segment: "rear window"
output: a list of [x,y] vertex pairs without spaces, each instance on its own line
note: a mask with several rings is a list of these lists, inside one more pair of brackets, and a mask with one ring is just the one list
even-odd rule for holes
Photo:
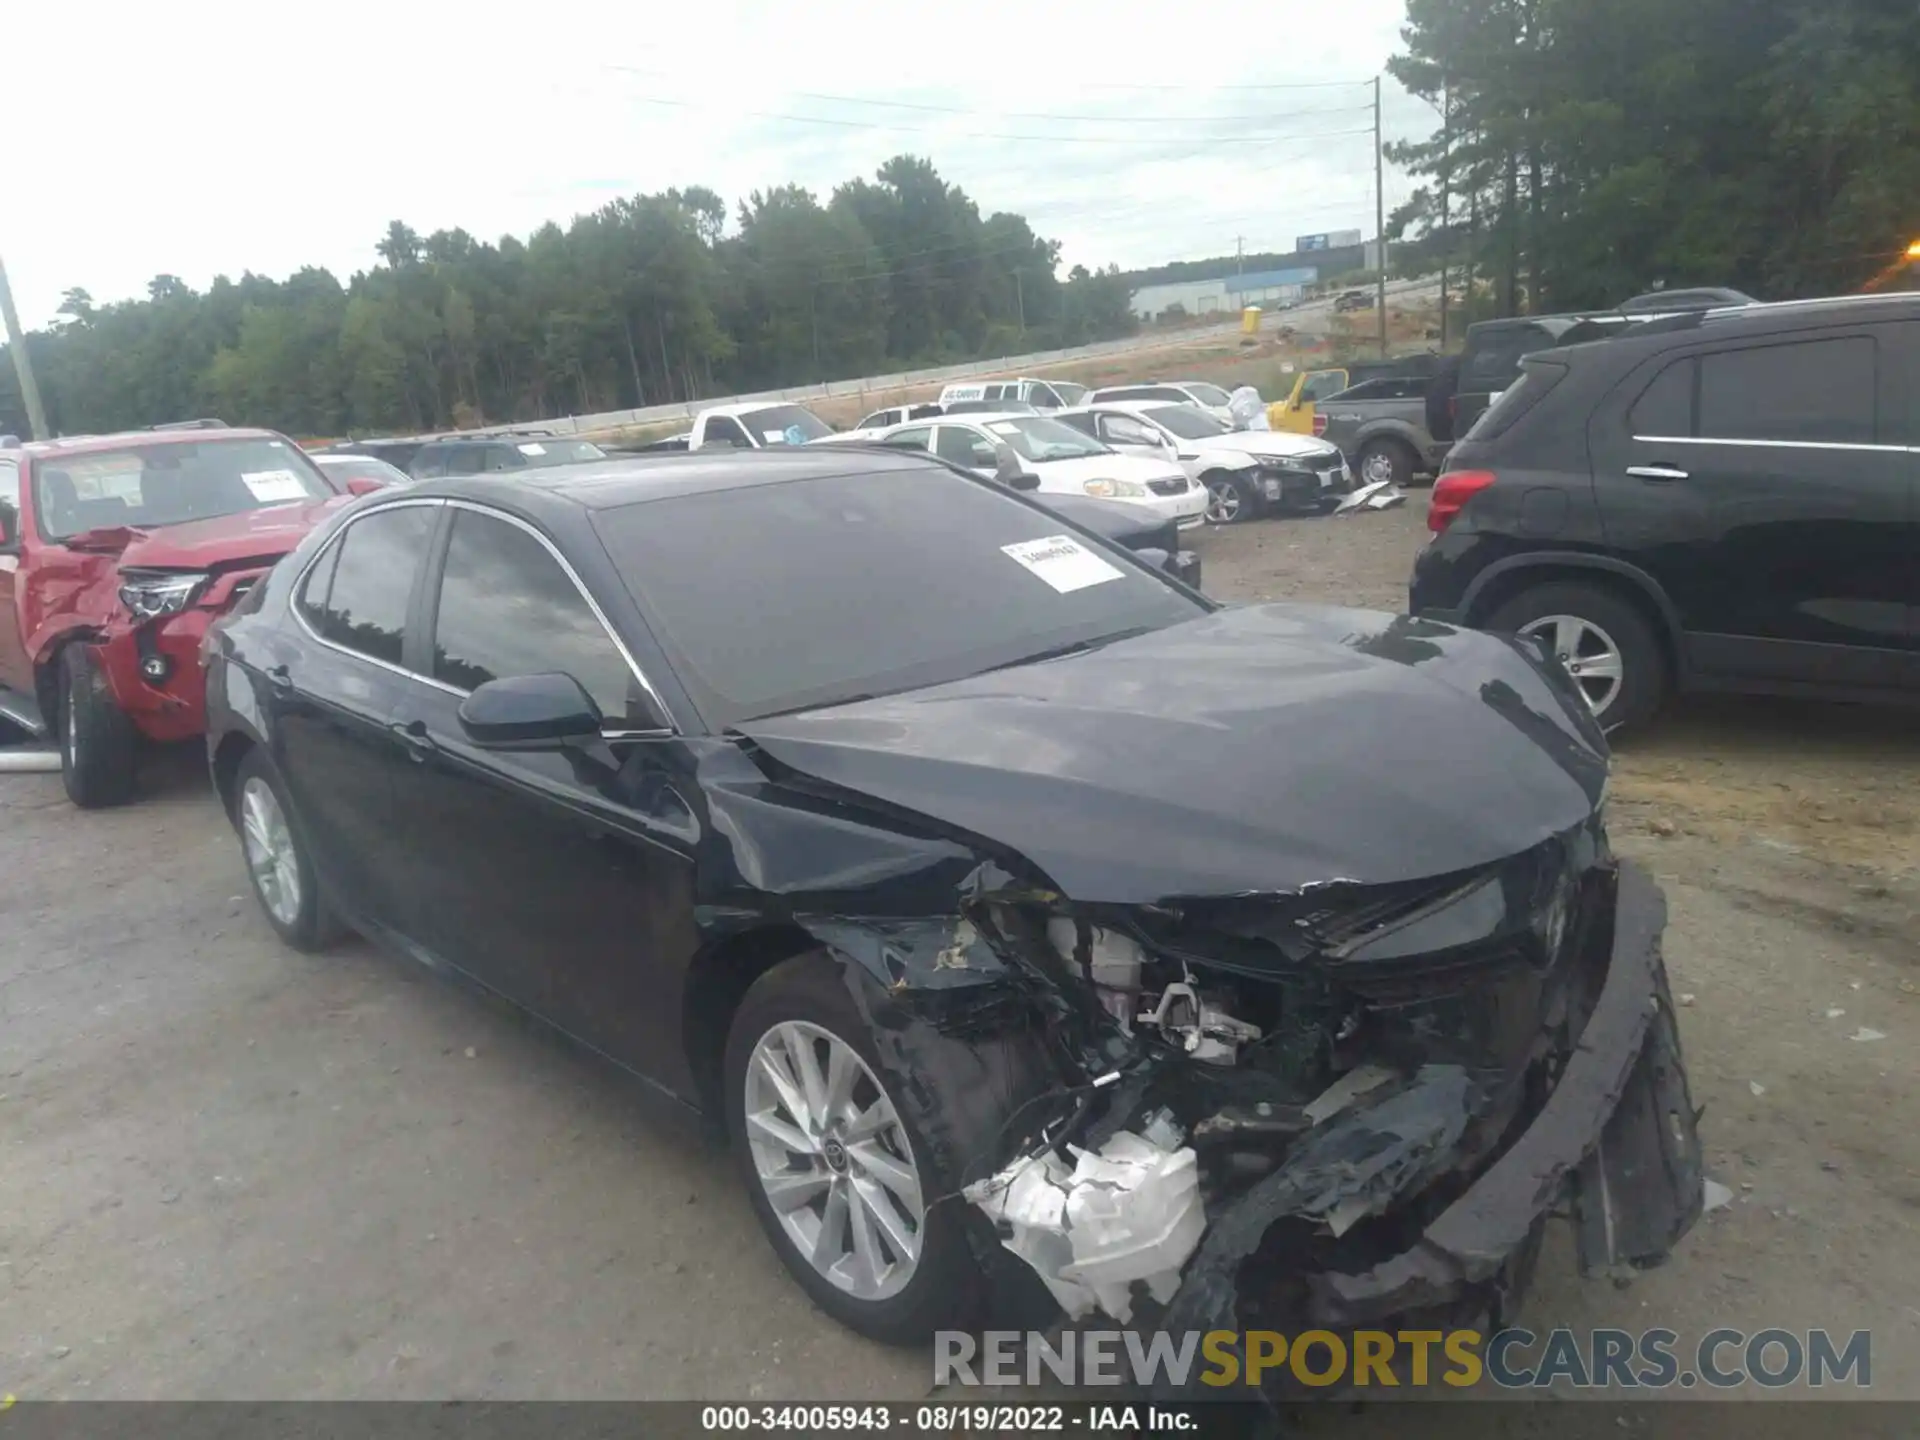
[[1533,362],[1526,365],[1522,372],[1476,420],[1465,438],[1469,440],[1489,440],[1505,433],[1559,383],[1567,373],[1566,366],[1541,362]]
[[796,446],[831,435],[832,429],[810,411],[796,405],[778,405],[742,414],[739,419],[756,443],[765,446],[790,445]]
[[1057,516],[940,468],[910,469],[687,494],[598,513],[593,520],[608,553],[673,660],[676,671],[705,718],[718,729],[758,716],[936,684],[1025,660],[1064,645],[1102,642],[1198,617],[1206,607],[1094,542],[1065,534]]
[[1463,364],[1460,389],[1469,393],[1502,391],[1517,379],[1520,361],[1526,356],[1555,346],[1555,337],[1544,329],[1530,325],[1523,327],[1497,330],[1481,337],[1469,337],[1468,352]]

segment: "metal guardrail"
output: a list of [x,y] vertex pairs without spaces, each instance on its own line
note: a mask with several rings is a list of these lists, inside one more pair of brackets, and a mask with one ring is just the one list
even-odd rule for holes
[[[693,419],[701,410],[720,405],[747,403],[795,403],[889,393],[916,387],[982,377],[1002,376],[1081,359],[1091,359],[1240,333],[1240,312],[1219,324],[1175,332],[1144,330],[1130,337],[1082,346],[875,376],[844,379],[772,391],[701,398],[697,400],[586,415],[557,417],[523,422],[559,434],[579,434],[631,426]],[[1426,280],[1390,282],[1389,295],[1422,288]],[[445,431],[435,435],[476,435],[514,427],[494,425],[470,431]],[[1314,309],[1332,304],[1322,299],[1299,308]],[[1274,311],[1276,318],[1291,312]]]

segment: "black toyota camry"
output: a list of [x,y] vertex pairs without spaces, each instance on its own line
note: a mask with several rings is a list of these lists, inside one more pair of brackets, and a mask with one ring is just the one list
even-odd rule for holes
[[907,452],[828,449],[611,461],[510,478],[474,475],[366,497],[311,536],[208,639],[212,769],[265,915],[290,945],[318,949],[350,927],[398,953],[463,975],[717,1122],[781,1259],[826,1312],[868,1334],[900,1340],[966,1324],[996,1287],[1040,1282],[1073,1314],[1161,1306],[1169,1329],[1235,1329],[1251,1305],[1270,1325],[1349,1327],[1411,1312],[1493,1323],[1523,1288],[1549,1212],[1573,1214],[1583,1268],[1658,1263],[1700,1212],[1700,1155],[1660,951],[1664,902],[1647,876],[1610,855],[1602,822],[1609,759],[1578,689],[1530,643],[1368,612],[1297,606],[1222,608],[1027,497]]

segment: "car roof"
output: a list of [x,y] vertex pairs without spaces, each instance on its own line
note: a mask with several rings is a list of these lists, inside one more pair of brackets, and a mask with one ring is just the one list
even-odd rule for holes
[[1730,306],[1646,316],[1618,333],[1570,345],[1552,352],[1553,359],[1601,354],[1622,355],[1629,353],[1638,356],[1680,342],[1780,333],[1874,319],[1908,319],[1920,317],[1920,293],[1897,292],[1883,295],[1819,297],[1803,300]]
[[268,439],[294,443],[280,433],[266,429],[221,427],[201,429],[138,430],[66,437],[45,441],[29,441],[19,448],[26,455],[37,458],[83,454],[122,449],[135,446],[206,443],[216,443],[227,440],[251,440]]
[[1050,418],[1031,411],[968,411],[956,413],[949,412],[938,416],[929,416],[907,421],[889,429],[905,429],[939,423],[977,425],[991,421]]
[[693,493],[726,491],[855,474],[879,474],[922,468],[929,458],[920,453],[851,443],[838,446],[777,447],[752,451],[726,450],[613,457],[564,467],[500,474],[463,476],[417,482],[404,492],[409,499],[432,498],[469,499],[532,515],[570,509],[609,510]]

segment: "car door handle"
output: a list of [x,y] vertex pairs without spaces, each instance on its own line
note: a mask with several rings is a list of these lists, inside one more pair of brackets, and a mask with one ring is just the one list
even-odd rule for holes
[[437,745],[428,733],[424,722],[416,720],[410,722],[390,724],[389,731],[408,749],[409,757],[416,762],[423,762],[437,750]]
[[293,689],[293,683],[288,666],[283,664],[271,667],[265,671],[265,675],[270,684],[277,690],[286,691]]
[[1647,480],[1663,482],[1682,481],[1689,479],[1688,472],[1675,466],[1656,464],[1629,466],[1626,471],[1627,475]]

